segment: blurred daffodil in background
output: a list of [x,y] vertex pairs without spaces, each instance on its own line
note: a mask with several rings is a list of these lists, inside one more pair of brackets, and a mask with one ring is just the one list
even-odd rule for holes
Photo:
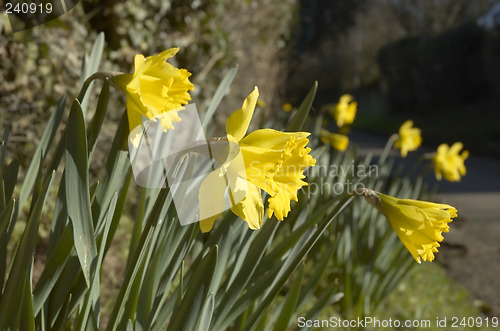
[[[135,69],[133,74],[121,74],[112,78],[113,82],[124,92],[126,96],[127,112],[130,132],[135,128],[142,124],[142,115],[154,121],[159,120],[163,130],[173,129],[173,122],[178,122],[182,119],[178,116],[178,112],[192,99],[188,92],[194,90],[194,85],[188,80],[191,75],[186,69],[179,69],[165,61],[172,57],[178,52],[179,48],[172,48],[157,55],[146,57],[140,54],[136,54],[134,62]],[[137,130],[129,137],[134,145],[138,145],[141,135],[141,131]]]
[[422,142],[421,131],[419,128],[413,127],[413,120],[408,120],[402,124],[399,130],[399,133],[396,140],[394,144],[395,147],[401,150],[401,156],[406,158],[408,151],[414,151],[418,149]]
[[321,129],[320,134],[320,139],[323,143],[327,143],[331,145],[334,149],[341,151],[345,151],[347,148],[349,143],[349,139],[346,135],[335,133],[333,133],[325,129]]
[[293,108],[292,104],[291,104],[287,102],[288,103],[284,103],[282,106],[282,110],[286,112],[289,112],[293,110]]
[[453,207],[449,205],[410,199],[400,199],[386,195],[365,188],[356,191],[356,194],[363,195],[367,201],[381,212],[385,216],[396,233],[404,245],[409,251],[417,262],[421,264],[421,260],[428,261],[433,261],[435,257],[434,253],[438,253],[439,242],[444,240],[442,232],[449,232],[449,224],[453,218],[457,217],[457,210]]
[[[244,161],[245,174],[241,174],[239,169],[233,169],[231,176],[231,163],[221,165],[228,168],[229,179],[217,169],[207,177],[201,185],[199,194],[200,204],[200,209],[209,208],[212,202],[206,196],[212,196],[212,200],[222,199],[222,196],[213,196],[214,180],[237,189],[243,185],[237,181],[244,180],[246,185],[246,197],[231,208],[234,213],[248,223],[250,229],[259,229],[263,221],[263,203],[261,189],[269,194],[267,215],[270,219],[274,213],[278,220],[283,220],[289,213],[291,200],[297,201],[297,190],[306,185],[303,172],[308,166],[314,166],[316,161],[309,153],[311,149],[307,147],[309,132],[283,132],[270,129],[262,129],[254,131],[246,135],[259,95],[258,87],[246,98],[241,108],[232,114],[226,121],[227,142],[239,145],[239,151]],[[200,221],[201,232],[207,232],[211,230],[214,222],[218,215]],[[199,214],[203,215],[202,209]]]
[[352,124],[356,116],[357,107],[357,103],[350,94],[345,94],[340,97],[339,101],[330,111],[338,127],[341,128],[346,125]]
[[464,148],[462,142],[455,142],[451,147],[444,143],[439,146],[436,153],[432,154],[432,162],[433,160],[436,178],[440,181],[443,177],[450,182],[456,182],[460,181],[462,176],[466,175],[466,168],[464,162],[470,154],[466,149],[460,155],[460,151]]

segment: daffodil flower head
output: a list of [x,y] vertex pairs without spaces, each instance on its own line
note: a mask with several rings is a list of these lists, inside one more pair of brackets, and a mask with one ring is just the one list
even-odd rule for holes
[[[304,171],[307,167],[315,165],[315,160],[309,153],[311,149],[307,147],[309,132],[282,132],[271,129],[263,129],[254,131],[246,135],[258,98],[259,93],[257,87],[243,102],[242,108],[233,113],[226,121],[227,141],[238,145],[244,164],[244,173],[234,168],[228,181],[230,189],[232,184],[244,180],[246,189],[246,197],[230,209],[247,223],[250,229],[259,229],[263,222],[263,203],[261,189],[269,194],[267,215],[270,219],[273,214],[281,221],[289,214],[291,200],[297,201],[297,190],[306,185]],[[201,232],[209,232],[217,216],[217,215],[200,221]],[[210,193],[210,189],[213,185],[206,180],[201,185],[199,196],[201,201]],[[243,186],[241,184],[235,184],[235,190],[238,190],[236,186]],[[204,214],[204,210],[200,210],[200,215]],[[227,168],[231,170],[232,164]],[[218,199],[215,195],[212,199]]]
[[440,181],[443,177],[447,180],[451,182],[457,182],[461,180],[461,176],[464,176],[466,173],[466,168],[464,162],[469,155],[469,151],[465,150],[460,154],[460,152],[463,148],[463,144],[460,142],[456,142],[450,147],[446,144],[441,144],[438,148],[432,159],[434,165],[436,178]]
[[344,125],[348,125],[352,124],[356,116],[357,106],[357,102],[353,101],[353,97],[349,94],[345,94],[340,97],[339,101],[332,110],[332,114],[336,123],[339,128],[343,127]]
[[433,261],[435,257],[434,253],[438,252],[439,243],[444,240],[442,232],[449,232],[449,224],[453,218],[457,217],[457,210],[453,207],[449,205],[410,199],[400,199],[386,195],[367,189],[359,189],[356,193],[364,196],[367,201],[384,214],[393,229],[417,262],[421,264],[421,260],[428,261]]
[[399,130],[398,138],[395,142],[394,146],[401,150],[401,156],[406,157],[408,152],[417,150],[422,143],[421,130],[418,128],[413,127],[413,120],[408,120],[402,124]]
[[131,133],[130,138],[134,145],[138,145],[141,135],[141,130],[133,130],[142,126],[142,115],[154,121],[159,120],[164,131],[173,129],[173,123],[181,120],[178,113],[191,99],[188,91],[194,90],[194,86],[189,80],[190,73],[185,69],[179,69],[165,61],[172,57],[178,52],[179,48],[172,48],[157,55],[146,57],[140,54],[137,54],[134,61],[135,69],[133,74],[121,74],[113,77],[114,83],[126,94],[127,113],[129,124],[129,128]]
[[325,129],[321,129],[320,134],[320,139],[323,143],[327,143],[331,145],[334,149],[341,151],[345,151],[347,149],[349,142],[349,138],[345,135],[341,134],[333,133]]

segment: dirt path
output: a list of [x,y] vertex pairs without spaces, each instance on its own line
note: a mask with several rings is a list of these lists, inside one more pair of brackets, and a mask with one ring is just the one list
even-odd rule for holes
[[[451,183],[444,181],[438,182],[432,172],[425,176],[425,182],[432,186],[439,183],[436,199],[444,203],[448,203],[457,208],[459,217],[453,222],[449,233],[445,234],[445,239],[437,259],[445,268],[452,278],[466,287],[474,298],[481,301],[484,310],[496,316],[500,316],[500,160],[483,158],[472,155],[466,160],[467,174],[459,183]],[[372,153],[376,156],[380,155],[386,142],[386,138],[361,132],[352,132],[351,143],[358,144],[361,154]],[[433,149],[422,148],[403,159],[398,157],[398,161],[404,164],[405,168],[411,168],[421,154],[434,151]],[[393,155],[399,156],[394,150]]]

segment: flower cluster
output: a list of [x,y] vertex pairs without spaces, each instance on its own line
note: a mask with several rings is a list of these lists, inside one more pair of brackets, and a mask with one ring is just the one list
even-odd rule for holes
[[[328,143],[333,148],[340,151],[344,151],[347,149],[349,142],[348,136],[346,135],[349,131],[349,126],[353,123],[356,116],[357,108],[357,103],[350,94],[343,94],[340,98],[338,103],[331,105],[327,105],[323,108],[330,113],[338,129],[338,133],[332,132],[325,128],[322,128],[320,132],[320,139],[324,144]],[[325,123],[329,123],[326,120]]]
[[[462,176],[466,175],[466,168],[464,162],[469,157],[469,152],[465,149],[460,155],[460,151],[464,148],[462,142],[457,142],[450,146],[444,143],[440,145],[435,153],[427,154],[425,157],[433,162],[436,179],[440,181],[443,177],[450,182],[456,182],[460,181]],[[422,143],[421,130],[418,128],[413,127],[413,120],[408,120],[402,124],[399,130],[399,134],[393,135],[394,145],[397,148],[401,150],[401,156],[406,157],[408,152],[417,150]]]
[[[232,212],[246,222],[249,228],[256,230],[262,226],[265,211],[262,190],[269,195],[267,213],[268,219],[273,216],[282,221],[290,213],[292,200],[297,201],[297,191],[306,184],[304,170],[315,165],[316,160],[310,155],[308,132],[283,132],[272,129],[260,129],[247,133],[256,106],[265,107],[265,103],[259,99],[259,92],[257,86],[245,100],[241,108],[230,115],[226,122],[226,137],[214,139],[223,145],[223,149],[211,151],[211,155],[221,164],[202,181],[199,191],[200,211],[200,225],[202,232],[209,232],[223,207],[215,213],[210,213],[214,206],[224,206],[225,196],[229,193]],[[131,132],[142,124],[142,116],[159,121],[164,131],[173,129],[173,123],[181,121],[179,113],[190,100],[189,92],[195,88],[188,78],[190,74],[187,70],[176,68],[165,61],[177,54],[178,48],[173,48],[157,55],[145,58],[141,55],[135,56],[135,70],[133,74],[121,74],[112,78],[114,83],[127,96],[127,113]],[[356,191],[385,216],[396,233],[417,262],[433,260],[443,238],[442,233],[449,230],[449,224],[457,215],[457,210],[450,205],[409,199],[400,199],[363,188]],[[431,155],[437,178],[458,181],[465,173],[464,160],[469,156],[467,151],[460,152],[464,146],[458,142],[450,147],[445,144],[439,146],[437,152]],[[340,132],[345,133],[356,116],[357,104],[349,93],[341,96],[339,102],[330,108],[330,112]],[[420,129],[413,127],[413,121],[407,120],[399,130],[399,134],[394,136],[394,146],[400,150],[403,157],[420,146],[422,141]],[[345,134],[331,132],[324,128],[320,132],[320,140],[343,152],[347,148],[349,140]],[[131,135],[131,142],[136,144],[141,134]],[[293,109],[292,105],[284,104],[282,108],[286,113]]]

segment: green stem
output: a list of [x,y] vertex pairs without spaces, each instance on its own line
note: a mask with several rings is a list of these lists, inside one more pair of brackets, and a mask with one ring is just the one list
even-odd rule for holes
[[121,90],[117,84],[111,79],[109,78],[112,78],[117,75],[122,74],[121,72],[97,72],[87,78],[83,84],[81,88],[77,99],[81,103],[90,85],[94,80],[99,79],[104,80],[102,81],[108,80],[110,84],[110,85],[119,90]]

